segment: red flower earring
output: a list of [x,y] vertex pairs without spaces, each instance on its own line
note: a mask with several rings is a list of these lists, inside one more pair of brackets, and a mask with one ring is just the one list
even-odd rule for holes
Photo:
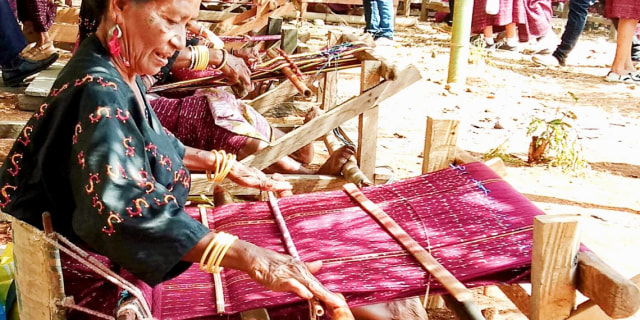
[[118,24],[115,24],[109,31],[109,39],[108,44],[109,50],[112,56],[117,58],[121,58],[125,66],[128,67],[130,66],[129,62],[125,58],[121,56],[121,46],[119,40],[122,36],[122,32]]

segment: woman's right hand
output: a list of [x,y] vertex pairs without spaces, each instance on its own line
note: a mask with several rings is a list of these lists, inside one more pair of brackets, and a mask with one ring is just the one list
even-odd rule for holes
[[353,318],[343,297],[330,291],[316,278],[312,275],[322,267],[322,261],[317,261],[306,263],[298,261],[291,256],[280,254],[274,251],[254,246],[253,246],[251,255],[253,258],[250,263],[249,276],[262,285],[271,290],[279,292],[292,292],[304,299],[308,300],[316,298],[323,302],[331,314],[340,314],[340,319],[346,320]]
[[233,55],[227,52],[227,62],[221,70],[225,77],[229,83],[229,85],[240,84],[249,92],[253,90],[253,85],[251,81],[251,71],[243,59]]

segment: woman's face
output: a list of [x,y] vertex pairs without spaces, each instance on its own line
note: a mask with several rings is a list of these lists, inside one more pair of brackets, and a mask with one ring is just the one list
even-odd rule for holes
[[137,3],[130,0],[122,8],[121,19],[116,19],[124,34],[121,40],[123,57],[128,60],[133,71],[138,74],[147,74],[152,75],[158,73],[175,51],[184,48],[186,32],[186,23],[198,16],[200,0],[153,0]]

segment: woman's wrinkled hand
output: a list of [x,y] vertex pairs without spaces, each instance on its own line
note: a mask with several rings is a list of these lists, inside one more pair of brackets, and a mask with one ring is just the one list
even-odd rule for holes
[[228,53],[227,56],[227,61],[225,65],[221,70],[221,71],[227,80],[229,85],[240,84],[249,92],[253,90],[253,85],[251,81],[251,71],[243,59]]
[[308,300],[315,297],[325,304],[330,311],[339,311],[334,313],[339,314],[342,320],[353,319],[346,303],[343,297],[330,291],[325,287],[314,277],[312,273],[317,272],[322,266],[322,261],[316,261],[308,263],[297,261],[292,257],[280,254],[270,250],[257,247],[249,274],[249,276],[253,279],[265,287],[274,291],[283,292],[292,292],[304,299]]
[[291,190],[292,186],[289,182],[282,180],[275,180],[268,177],[261,171],[255,168],[247,166],[239,162],[234,160],[232,167],[228,175],[228,178],[237,184],[245,187],[249,187],[259,189],[262,191],[274,191],[279,193],[287,190]]
[[250,69],[254,69],[253,68],[256,63],[261,63],[261,59],[258,48],[256,47],[248,47],[244,48],[235,49],[232,51],[234,55],[243,59],[245,63],[249,66]]

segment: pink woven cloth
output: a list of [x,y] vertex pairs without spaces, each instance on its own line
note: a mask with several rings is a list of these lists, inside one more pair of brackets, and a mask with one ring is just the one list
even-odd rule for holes
[[[419,243],[431,251],[433,256],[460,280],[470,287],[494,283],[521,281],[528,273],[531,257],[533,217],[544,213],[483,164],[473,163],[460,167],[448,169],[391,184],[363,188],[363,193],[389,215]],[[302,261],[324,260],[323,268],[315,275],[331,290],[343,293],[351,307],[424,294],[427,286],[434,292],[442,291],[442,286],[425,272],[422,267],[343,191],[334,191],[297,195],[279,200],[279,205]],[[194,264],[187,272],[154,288],[153,307],[154,316],[163,319],[205,319],[216,314],[212,276],[201,271]],[[222,206],[208,212],[210,228],[238,235],[241,239],[281,252],[286,252],[267,202],[249,202]],[[242,273],[234,270],[224,270],[222,275],[227,314],[262,307],[284,307],[301,301],[296,295],[268,291]],[[191,207],[189,213],[199,220],[199,211]]]
[[605,16],[611,18],[621,18],[640,19],[640,2],[633,0],[608,0],[605,4]]
[[500,0],[500,9],[497,15],[490,15],[485,12],[486,0],[479,0],[474,2],[472,26],[472,32],[480,34],[486,26],[494,26],[494,32],[499,32],[504,30],[504,26],[510,23],[516,23],[518,28],[519,40],[523,42],[536,39],[547,34],[551,29],[551,20],[553,12],[552,4],[551,0]]
[[471,32],[481,34],[486,26],[494,26],[494,32],[499,32],[504,30],[504,26],[514,22],[519,25],[522,25],[526,23],[526,13],[524,9],[525,4],[525,0],[500,0],[499,12],[495,15],[490,15],[486,13],[486,6],[487,0],[476,0],[474,2]]

